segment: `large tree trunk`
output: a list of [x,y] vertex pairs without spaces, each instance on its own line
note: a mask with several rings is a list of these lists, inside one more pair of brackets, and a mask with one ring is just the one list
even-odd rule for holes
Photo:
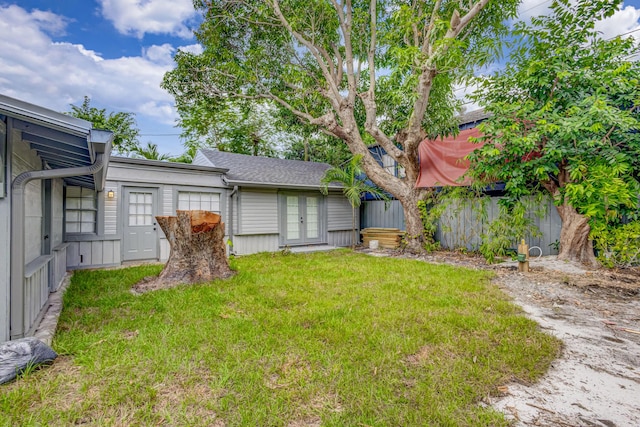
[[593,248],[593,244],[589,237],[590,229],[588,218],[578,213],[575,208],[565,203],[565,204],[556,207],[562,221],[562,225],[560,237],[560,251],[558,255],[558,260],[575,261],[592,268],[598,268],[600,264],[595,257]]
[[221,221],[220,215],[205,211],[189,211],[177,210],[177,216],[157,216],[156,218],[170,244],[170,255],[166,265],[158,277],[142,281],[133,288],[138,291],[157,289],[185,283],[196,283],[209,282],[216,279],[227,278],[235,274],[229,266],[224,243],[224,225]]
[[420,199],[420,193],[417,191],[412,191],[408,194],[401,198],[398,198],[403,208],[405,220],[405,233],[406,250],[413,253],[419,253],[424,251],[423,245],[424,241],[424,228],[419,209],[418,208],[418,202]]

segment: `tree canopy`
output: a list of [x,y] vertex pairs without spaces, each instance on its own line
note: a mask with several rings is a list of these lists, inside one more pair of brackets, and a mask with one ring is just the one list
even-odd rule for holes
[[635,215],[638,210],[640,158],[640,70],[637,60],[637,46],[632,38],[604,39],[595,29],[596,21],[614,14],[622,0],[586,0],[575,3],[568,0],[553,0],[550,15],[533,18],[530,25],[519,23],[516,28],[516,42],[504,70],[482,81],[479,98],[493,116],[481,125],[486,145],[472,154],[472,173],[477,179],[506,182],[507,205],[539,192],[548,192],[554,199],[563,223],[560,242],[560,258],[572,259],[595,265],[592,243],[593,233]]
[[95,128],[107,130],[114,132],[113,148],[118,154],[126,155],[140,148],[138,138],[140,132],[136,125],[135,114],[126,112],[111,112],[107,113],[105,109],[99,109],[90,105],[91,99],[86,95],[81,106],[71,105],[71,111],[66,114],[91,122]]
[[[349,0],[197,0],[193,3],[203,14],[203,21],[196,35],[205,49],[200,55],[181,51],[175,57],[177,68],[166,74],[163,84],[175,97],[178,108],[191,111],[213,111],[232,100],[267,100],[289,111],[304,123],[312,125],[346,144],[352,154],[362,156],[362,167],[373,182],[395,196],[403,205],[408,234],[417,242],[410,241],[409,249],[418,249],[422,227],[417,202],[425,191],[413,188],[419,169],[417,148],[424,135],[438,135],[457,130],[454,114],[457,104],[451,86],[477,67],[491,61],[499,51],[499,39],[506,31],[505,20],[515,15],[518,0],[430,0],[426,1],[386,0],[355,1]],[[388,173],[367,150],[371,144],[378,144],[406,170],[406,177],[400,178]]]

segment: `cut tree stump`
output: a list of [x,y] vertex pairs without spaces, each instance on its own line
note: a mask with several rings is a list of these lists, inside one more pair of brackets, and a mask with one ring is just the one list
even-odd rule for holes
[[206,211],[198,210],[189,211],[183,210],[177,210],[177,216],[157,216],[156,219],[165,234],[170,245],[170,256],[164,268],[158,277],[145,279],[134,286],[134,290],[139,292],[170,287],[180,284],[190,284],[208,282],[233,276],[235,273],[229,265],[224,242],[224,224],[221,220],[220,215]]

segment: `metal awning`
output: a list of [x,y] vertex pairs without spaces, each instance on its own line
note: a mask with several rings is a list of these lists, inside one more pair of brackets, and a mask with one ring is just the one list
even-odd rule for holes
[[[36,151],[43,162],[45,169],[59,169],[88,166],[95,162],[96,154],[104,153],[107,160],[111,149],[112,132],[93,129],[90,122],[50,110],[2,95],[0,95],[0,114],[13,118],[11,129],[20,132],[21,139],[29,144],[31,149]],[[76,176],[63,179],[68,185],[85,187],[97,190],[103,190],[106,166],[94,175]]]

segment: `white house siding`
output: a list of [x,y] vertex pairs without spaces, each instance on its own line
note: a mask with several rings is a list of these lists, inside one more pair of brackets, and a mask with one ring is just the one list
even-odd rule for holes
[[[351,205],[345,197],[341,194],[329,194],[327,197],[327,243],[332,246],[349,246],[352,244],[353,234],[352,230],[353,224],[353,213]],[[359,227],[359,213],[356,209],[356,220],[355,225],[357,230]],[[356,239],[360,238],[356,235]]]
[[[105,182],[105,188],[102,195],[104,202],[104,218],[103,216],[104,232],[105,235],[116,235],[118,230],[117,222],[118,218],[117,213],[120,193],[117,182],[109,180]],[[107,195],[110,190],[114,192],[114,198],[108,198]]]
[[170,185],[165,185],[163,188],[162,205],[160,209],[160,215],[170,216],[175,215],[176,211],[174,198],[173,195],[174,190],[174,186]]
[[279,232],[278,227],[278,199],[276,190],[246,190],[242,189],[239,194],[239,209],[238,234],[242,235],[263,234],[276,234]]
[[[344,247],[351,246],[353,238],[353,234],[352,230],[343,230],[339,231],[329,231],[327,238],[327,244],[331,246]],[[358,236],[355,238],[358,239]]]
[[[346,198],[342,195],[334,194],[327,195],[327,210],[328,214],[327,223],[327,231],[334,231],[351,230],[353,221],[352,218],[352,207]],[[356,229],[358,226],[358,213],[356,210]]]
[[261,252],[275,252],[279,250],[279,234],[260,234],[256,235],[240,235],[234,236],[233,252],[238,255],[243,255]]
[[118,181],[122,184],[124,181],[128,185],[133,185],[143,187],[158,187],[158,184],[169,184],[179,186],[196,186],[210,188],[216,188],[225,187],[220,175],[215,173],[184,169],[173,169],[171,165],[165,166],[153,166],[119,163],[115,160],[111,160],[107,173],[109,181]]
[[[9,273],[10,269],[10,258],[8,255],[10,251],[10,196],[8,195],[4,198],[0,198],[0,254],[5,254],[0,257],[0,343],[9,340],[10,336],[10,318],[9,314],[10,294],[10,277]],[[4,172],[4,184],[8,194],[10,188],[10,158],[1,158],[5,154],[0,155],[0,162],[5,162],[7,168]],[[4,122],[0,120],[0,141],[6,141],[6,126]]]
[[[42,251],[42,227],[43,213],[42,180],[33,180],[26,185],[25,192],[25,263],[29,263],[40,256]],[[36,151],[30,149],[28,143],[20,140],[20,133],[15,130],[13,141],[12,172],[12,180],[23,172],[38,170],[42,169],[41,165],[42,161],[37,155]]]

